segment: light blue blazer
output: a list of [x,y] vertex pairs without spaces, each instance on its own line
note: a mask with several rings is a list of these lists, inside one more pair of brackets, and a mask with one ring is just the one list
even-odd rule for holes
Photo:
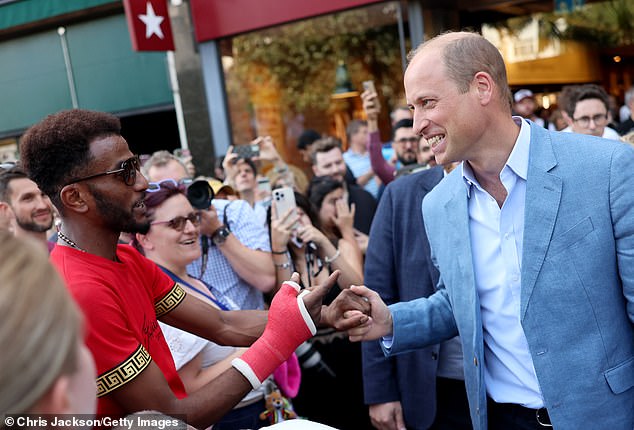
[[[532,123],[526,194],[520,316],[546,407],[556,430],[590,428],[633,430],[634,423],[634,149],[621,143],[572,133],[550,132]],[[440,271],[439,291],[428,298],[392,305],[394,328],[393,344],[387,354],[395,354],[442,341],[459,333],[463,347],[466,384],[474,429],[487,430],[486,390],[484,383],[483,329],[472,261],[466,188],[459,167],[428,194],[423,203],[424,220],[434,262]]]

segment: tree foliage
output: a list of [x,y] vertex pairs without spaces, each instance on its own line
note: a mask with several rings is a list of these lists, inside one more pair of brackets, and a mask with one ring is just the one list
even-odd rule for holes
[[346,62],[353,84],[359,89],[361,80],[372,79],[384,84],[381,89],[386,97],[397,96],[399,92],[390,81],[400,82],[402,71],[399,49],[399,41],[394,17],[391,24],[372,27],[372,20],[367,10],[363,8],[303,21],[233,38],[233,55],[237,74],[242,80],[253,79],[252,73],[256,64],[265,66],[282,90],[282,102],[288,110],[300,112],[308,108],[326,110],[330,103],[330,97],[335,85],[335,72],[338,60]]

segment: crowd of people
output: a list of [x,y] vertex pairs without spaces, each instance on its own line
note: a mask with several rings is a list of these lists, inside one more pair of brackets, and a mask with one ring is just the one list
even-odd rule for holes
[[[194,427],[222,430],[257,429],[276,423],[277,417],[296,417],[295,428],[378,429],[514,429],[606,427],[630,430],[634,425],[634,268],[630,260],[634,246],[634,180],[627,170],[634,160],[634,148],[615,140],[634,143],[634,87],[626,93],[627,116],[618,125],[605,89],[593,84],[564,86],[554,115],[541,118],[531,90],[510,91],[502,58],[495,47],[476,33],[456,32],[435,37],[411,52],[404,80],[407,105],[392,110],[391,140],[382,142],[380,94],[370,88],[361,94],[364,118],[349,122],[345,147],[339,139],[306,129],[297,144],[310,172],[284,161],[270,137],[256,137],[252,154],[231,145],[211,177],[197,176],[190,156],[161,150],[141,160],[127,147],[118,118],[110,114],[77,109],[52,114],[27,130],[20,140],[20,161],[0,170],[1,308],[5,316],[0,343],[13,352],[0,373],[0,415],[34,413],[73,414],[119,417],[145,410],[178,417]],[[273,392],[280,396],[289,415],[266,413]],[[289,209],[273,197],[279,188],[294,202]]]

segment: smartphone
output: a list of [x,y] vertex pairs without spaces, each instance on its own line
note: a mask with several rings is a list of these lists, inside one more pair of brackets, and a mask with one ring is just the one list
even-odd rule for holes
[[283,187],[281,188],[277,188],[272,191],[272,198],[275,202],[276,208],[276,219],[280,218],[290,209],[296,209],[296,203],[293,189],[290,187]]
[[368,91],[376,93],[376,89],[373,80],[362,81],[362,85],[365,91]]
[[252,158],[259,156],[259,145],[255,144],[244,144],[240,145],[234,145],[233,152],[237,154],[239,159],[243,159]]

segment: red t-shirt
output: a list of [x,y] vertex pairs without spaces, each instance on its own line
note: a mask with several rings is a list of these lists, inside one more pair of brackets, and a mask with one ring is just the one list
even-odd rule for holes
[[168,346],[156,319],[175,308],[185,297],[183,289],[166,275],[152,262],[127,245],[119,245],[117,249],[119,263],[65,246],[56,246],[51,254],[51,260],[62,275],[69,289],[84,313],[87,327],[86,343],[96,361],[97,375],[98,415],[121,416],[126,412],[107,395],[132,380],[142,372],[153,360],[162,371],[175,396],[179,398],[186,397],[186,391],[178,375]]

